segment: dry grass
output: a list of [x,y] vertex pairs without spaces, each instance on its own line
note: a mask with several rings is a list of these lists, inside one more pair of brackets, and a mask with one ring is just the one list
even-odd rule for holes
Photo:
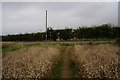
[[3,50],[5,48],[7,48],[12,46],[16,47],[14,46],[23,46],[23,44],[19,44],[18,42],[1,42]]
[[79,45],[74,47],[73,59],[76,61],[77,61],[78,65],[80,69],[79,75],[81,75],[83,79],[84,78],[118,78],[117,68],[118,64],[118,58],[117,51],[118,53],[118,48],[112,45],[107,44],[105,45]]
[[13,78],[42,78],[49,77],[50,74],[49,73],[51,69],[54,62],[59,55],[60,51],[57,48],[53,47],[32,47],[28,49],[23,49],[18,51],[12,52],[11,52],[4,57],[3,60],[3,78],[8,78],[6,77]]
[[7,47],[17,44],[14,42],[2,42],[2,48],[7,48]]

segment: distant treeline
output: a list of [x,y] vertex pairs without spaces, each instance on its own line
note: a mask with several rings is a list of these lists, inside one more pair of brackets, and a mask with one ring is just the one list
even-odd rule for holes
[[[102,25],[90,27],[80,27],[76,29],[67,28],[58,30],[53,30],[50,26],[47,30],[47,40],[52,40],[56,41],[57,39],[62,40],[71,40],[72,38],[72,40],[76,39],[74,40],[79,39],[97,39],[101,38],[102,40],[102,38],[113,39],[120,37],[120,27],[111,26],[110,24],[102,24]],[[28,33],[24,34],[10,35],[2,36],[2,41],[42,41],[46,40],[46,32],[42,32],[40,33]]]

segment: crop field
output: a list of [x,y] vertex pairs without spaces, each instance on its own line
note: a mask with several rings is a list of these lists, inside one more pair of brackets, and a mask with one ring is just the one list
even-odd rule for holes
[[2,45],[2,76],[3,80],[5,78],[81,78],[79,79],[86,78],[118,78],[118,46],[115,44],[111,42],[93,43],[79,44],[59,43],[49,43],[41,44],[43,43],[31,44],[27,44],[16,42],[3,42]]
[[80,69],[78,76],[81,75],[81,77],[86,78],[118,78],[118,72],[117,74],[118,64],[118,49],[117,47],[112,45],[107,44],[105,45],[83,45],[75,46],[74,49],[73,58],[76,62],[78,65]]

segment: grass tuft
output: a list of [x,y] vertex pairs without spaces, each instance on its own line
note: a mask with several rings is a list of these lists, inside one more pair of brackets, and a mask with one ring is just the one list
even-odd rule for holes
[[13,46],[11,47],[10,47],[2,49],[2,52],[5,53],[13,51],[20,50],[22,48],[20,47]]
[[58,43],[62,46],[74,46],[75,44],[63,43]]
[[70,68],[72,72],[71,76],[76,77],[78,77],[79,71],[79,69],[74,61],[70,60],[70,64],[69,62]]
[[63,65],[63,60],[61,59],[59,60],[58,60],[56,64],[55,64],[53,69],[52,72],[52,78],[60,78],[61,74],[61,70]]

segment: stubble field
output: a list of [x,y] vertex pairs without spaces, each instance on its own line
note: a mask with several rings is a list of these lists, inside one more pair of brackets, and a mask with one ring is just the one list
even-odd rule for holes
[[[4,52],[1,54],[5,55],[2,57],[2,77],[5,78],[118,78],[118,46],[116,45],[111,44],[89,45],[75,45],[69,46],[63,45],[45,46],[39,46],[39,44],[32,46],[30,44],[30,47],[26,46],[23,48],[19,47],[20,46],[24,47],[24,44],[20,44],[14,43],[16,44],[10,43],[4,43],[2,48]],[[14,49],[13,47],[11,50],[11,46],[17,46],[17,48]],[[8,51],[4,51],[4,49],[6,50]]]

